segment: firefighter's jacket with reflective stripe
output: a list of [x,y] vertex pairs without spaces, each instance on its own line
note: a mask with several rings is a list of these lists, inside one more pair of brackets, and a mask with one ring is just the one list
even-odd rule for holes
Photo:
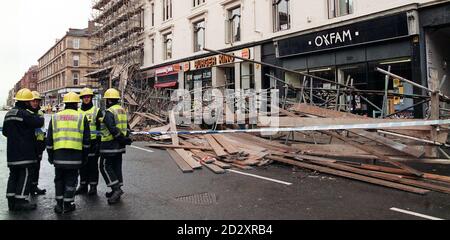
[[113,156],[118,154],[122,154],[126,153],[126,146],[123,142],[124,138],[129,136],[128,118],[125,110],[118,104],[116,104],[108,109],[102,122],[102,127],[101,131],[102,137],[101,141],[100,154],[104,156]]
[[49,161],[53,163],[56,168],[73,169],[79,169],[86,163],[89,152],[90,144],[90,132],[89,123],[86,117],[81,113],[76,110],[67,109],[52,116],[47,135],[47,150],[49,157]]
[[87,120],[88,118],[91,134],[90,133],[91,141],[90,155],[94,156],[94,155],[98,156],[98,149],[100,145],[101,140],[101,136],[100,132],[101,128],[101,120],[103,119],[103,115],[99,108],[93,106],[87,110],[83,110],[83,109],[84,104],[78,111],[86,115]]
[[22,168],[32,167],[37,164],[38,158],[38,151],[36,141],[35,129],[40,127],[44,124],[44,120],[35,114],[33,112],[22,107],[16,106],[7,113],[4,119],[2,133],[7,139],[7,155],[8,167],[13,168],[15,167]]
[[[45,139],[46,135],[44,128],[44,124],[40,127],[35,129],[35,133],[37,141],[37,145],[38,153],[40,159],[42,158],[42,154],[43,152],[46,148],[46,143]],[[44,117],[44,113],[40,110],[39,110],[34,113],[37,115],[45,121]]]

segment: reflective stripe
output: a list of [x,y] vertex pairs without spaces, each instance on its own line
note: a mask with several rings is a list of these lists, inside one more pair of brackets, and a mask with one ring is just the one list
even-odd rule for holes
[[90,148],[90,145],[83,145],[83,148]]
[[98,182],[90,182],[89,185],[98,185]]
[[28,168],[26,168],[25,171],[26,171],[24,183],[23,188],[21,194],[22,195],[24,195],[26,187],[28,180]]
[[64,198],[64,202],[74,202],[75,200],[75,198]]
[[107,161],[104,157],[103,162],[103,169],[105,173],[106,177],[107,175],[108,182],[111,182],[111,178],[108,173],[106,169],[106,161]]
[[56,196],[55,199],[58,200],[62,200],[65,198],[62,196]]
[[119,183],[119,181],[117,180],[107,185],[107,187],[111,187]]
[[53,146],[47,146],[47,149],[52,150],[53,150]]
[[14,197],[15,195],[15,193],[7,193],[6,196],[9,197]]
[[80,133],[80,132],[82,133],[79,128],[60,128],[58,129],[54,129],[56,130],[52,132],[56,133],[63,132],[67,132]]
[[100,153],[121,153],[126,151],[125,147],[124,149],[112,149],[110,150],[106,149],[100,150]]
[[4,119],[5,123],[7,121],[17,121],[22,122],[25,120],[23,118],[17,117],[8,117]]
[[54,164],[67,165],[77,165],[82,164],[82,161],[68,161],[58,160],[54,160]]
[[28,164],[37,163],[37,160],[27,160],[23,161],[13,162],[8,162],[8,166],[24,165]]
[[15,195],[15,198],[18,199],[27,199],[27,196],[21,195]]
[[88,153],[88,157],[94,157],[98,154],[94,153],[90,153],[89,155]]
[[56,138],[52,139],[56,142],[57,141],[69,141],[78,142],[82,143],[83,140],[82,139],[67,137],[58,137],[60,138]]
[[[124,109],[119,105],[115,105],[111,107],[110,107],[107,111],[113,114],[114,119],[116,128],[118,128],[120,133],[124,135],[128,134],[127,133],[127,128],[128,118],[126,113]],[[114,140],[114,138],[116,138],[120,135],[119,133],[115,136],[113,137],[104,123],[103,122],[101,127],[102,137],[102,142],[106,142]]]
[[76,188],[72,187],[66,187],[65,190],[69,192],[74,191],[76,191]]

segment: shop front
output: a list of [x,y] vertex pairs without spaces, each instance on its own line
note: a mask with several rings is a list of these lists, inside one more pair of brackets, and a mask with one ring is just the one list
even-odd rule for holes
[[[361,90],[370,90],[385,91],[385,76],[374,69],[379,68],[388,70],[404,78],[420,83],[420,63],[418,27],[418,11],[412,10],[379,17],[329,29],[276,39],[274,52],[267,46],[262,47],[268,52],[263,52],[263,61],[281,65],[285,68],[302,72],[330,80],[334,82],[351,86]],[[351,100],[353,112],[371,116],[379,114],[379,110],[383,105],[383,95],[372,95],[367,97],[376,107],[358,98]],[[278,78],[284,79],[292,85],[299,87],[303,85],[305,78],[300,75],[262,70]],[[412,85],[389,80],[388,91],[408,94],[421,93],[413,90]],[[414,99],[400,98],[388,99],[394,103],[394,108],[389,109],[389,113],[414,105]],[[336,88],[332,84],[319,81],[308,82],[308,88],[312,83],[313,88],[324,89]],[[264,87],[273,87],[273,82],[266,75]],[[414,109],[408,112],[409,117],[414,113]],[[313,99],[320,102],[320,99]]]
[[155,80],[154,88],[166,91],[172,91],[177,89],[178,88],[179,74],[181,71],[180,64],[174,64],[168,66],[162,67],[155,70],[156,82]]

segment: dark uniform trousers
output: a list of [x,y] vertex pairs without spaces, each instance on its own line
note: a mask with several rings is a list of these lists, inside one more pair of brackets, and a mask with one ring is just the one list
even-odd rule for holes
[[31,187],[37,187],[38,185],[39,180],[40,172],[41,165],[42,155],[40,155],[37,163],[34,167],[30,169],[31,179]]
[[80,169],[80,184],[83,185],[88,185],[86,184],[93,185],[98,185],[99,177],[99,172],[98,168],[99,168],[98,162],[99,160],[99,156],[94,154],[90,154],[88,160],[87,164]]
[[102,156],[100,160],[100,170],[103,177],[108,187],[112,187],[112,188],[116,187],[123,186],[122,162],[122,154],[118,154],[116,155],[112,155]]
[[56,200],[63,200],[64,202],[68,202],[70,203],[75,201],[75,193],[78,182],[78,169],[68,169],[56,168],[55,171],[55,179],[54,179],[56,195]]
[[7,189],[7,198],[13,198],[26,200],[28,197],[30,193],[31,178],[32,168],[10,168],[10,175],[8,180]]

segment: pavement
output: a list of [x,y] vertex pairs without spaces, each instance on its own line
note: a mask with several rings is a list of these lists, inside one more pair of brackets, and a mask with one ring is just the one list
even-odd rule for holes
[[[53,212],[54,202],[54,168],[47,161],[45,153],[41,166],[40,187],[48,190],[47,195],[32,198],[38,205],[38,210],[27,213],[12,213],[8,211],[5,194],[8,171],[6,164],[6,139],[1,135],[0,143],[0,220],[405,220],[450,219],[450,195],[432,192],[424,196],[413,194],[343,178],[293,168],[289,166],[276,164],[248,171],[237,170],[220,175],[215,174],[207,169],[197,170],[193,173],[183,174],[165,151],[146,148],[143,142],[134,143],[128,150],[124,158],[124,195],[121,203],[112,206],[108,205],[104,193],[108,191],[103,180],[100,181],[98,197],[78,196],[76,197],[77,212],[65,215],[58,215]],[[428,166],[427,170],[450,174],[449,167]]]

